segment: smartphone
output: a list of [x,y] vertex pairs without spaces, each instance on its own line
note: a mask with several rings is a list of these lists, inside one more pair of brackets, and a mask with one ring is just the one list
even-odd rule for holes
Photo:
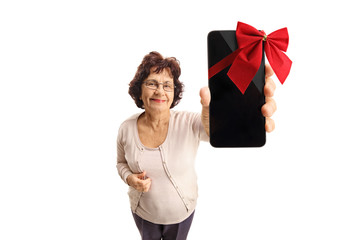
[[[265,119],[261,112],[261,108],[265,102],[264,92],[263,90],[265,82],[265,61],[263,52],[261,64],[259,69],[244,94],[242,93],[227,75],[231,65],[225,68],[210,78],[208,83],[211,94],[210,111],[210,144],[214,147],[260,147],[265,145],[266,140],[265,123]],[[209,68],[233,52],[238,48],[235,31],[213,31],[208,34],[207,42],[208,50],[208,66]]]

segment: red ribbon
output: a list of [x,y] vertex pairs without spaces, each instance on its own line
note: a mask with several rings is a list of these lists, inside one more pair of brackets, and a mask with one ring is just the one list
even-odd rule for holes
[[236,84],[240,91],[244,94],[248,86],[257,72],[261,64],[263,48],[263,41],[265,42],[264,46],[266,55],[269,62],[276,75],[281,83],[282,85],[284,83],[290,71],[292,61],[285,55],[288,45],[289,38],[287,28],[283,28],[266,35],[264,31],[260,31],[249,25],[244,23],[238,22],[236,32],[236,36],[238,45],[238,49],[214,65],[209,70],[209,79],[231,64],[231,66],[227,74],[232,81]]

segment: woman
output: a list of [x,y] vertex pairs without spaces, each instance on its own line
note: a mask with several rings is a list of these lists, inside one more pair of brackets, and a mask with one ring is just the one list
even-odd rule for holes
[[[202,114],[169,110],[179,103],[183,90],[183,84],[178,80],[181,72],[178,61],[174,58],[163,58],[158,52],[152,52],[145,56],[138,68],[134,78],[130,83],[129,93],[139,108],[145,109],[145,111],[134,115],[122,123],[119,129],[117,144],[117,167],[119,175],[130,186],[128,191],[133,216],[143,240],[158,239],[180,240],[186,239],[193,217],[197,199],[197,182],[194,164],[196,153],[200,140],[209,141],[209,113],[210,93],[207,87],[201,89],[200,93],[202,108]],[[270,98],[273,94],[275,86],[270,77],[273,73],[270,67],[266,65],[266,83],[264,89],[267,100],[266,104],[262,107],[263,114],[267,119],[265,128],[269,132],[273,130],[274,124],[270,117],[276,109],[275,102]]]

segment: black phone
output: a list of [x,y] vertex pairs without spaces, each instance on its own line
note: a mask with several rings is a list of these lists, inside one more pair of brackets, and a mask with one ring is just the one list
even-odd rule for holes
[[[265,60],[263,51],[261,64],[259,69],[244,94],[242,93],[227,75],[230,66],[226,67],[210,78],[208,83],[211,94],[210,111],[210,142],[213,147],[260,147],[264,145],[266,141],[265,124],[265,119],[261,112],[261,108],[265,102],[264,92],[263,90],[265,82]],[[209,69],[215,64],[233,52],[238,48],[235,31],[213,31],[208,34],[208,65]]]

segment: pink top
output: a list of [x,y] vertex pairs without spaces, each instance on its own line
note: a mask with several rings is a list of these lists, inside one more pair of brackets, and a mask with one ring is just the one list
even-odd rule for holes
[[150,189],[148,192],[142,194],[137,208],[135,213],[142,218],[148,221],[159,224],[168,224],[180,222],[190,216],[191,212],[188,212],[185,204],[176,188],[171,181],[165,170],[165,168],[159,147],[157,148],[150,148],[144,147],[144,154],[141,161],[139,164],[142,170],[147,171],[147,177],[151,178],[152,181]]

